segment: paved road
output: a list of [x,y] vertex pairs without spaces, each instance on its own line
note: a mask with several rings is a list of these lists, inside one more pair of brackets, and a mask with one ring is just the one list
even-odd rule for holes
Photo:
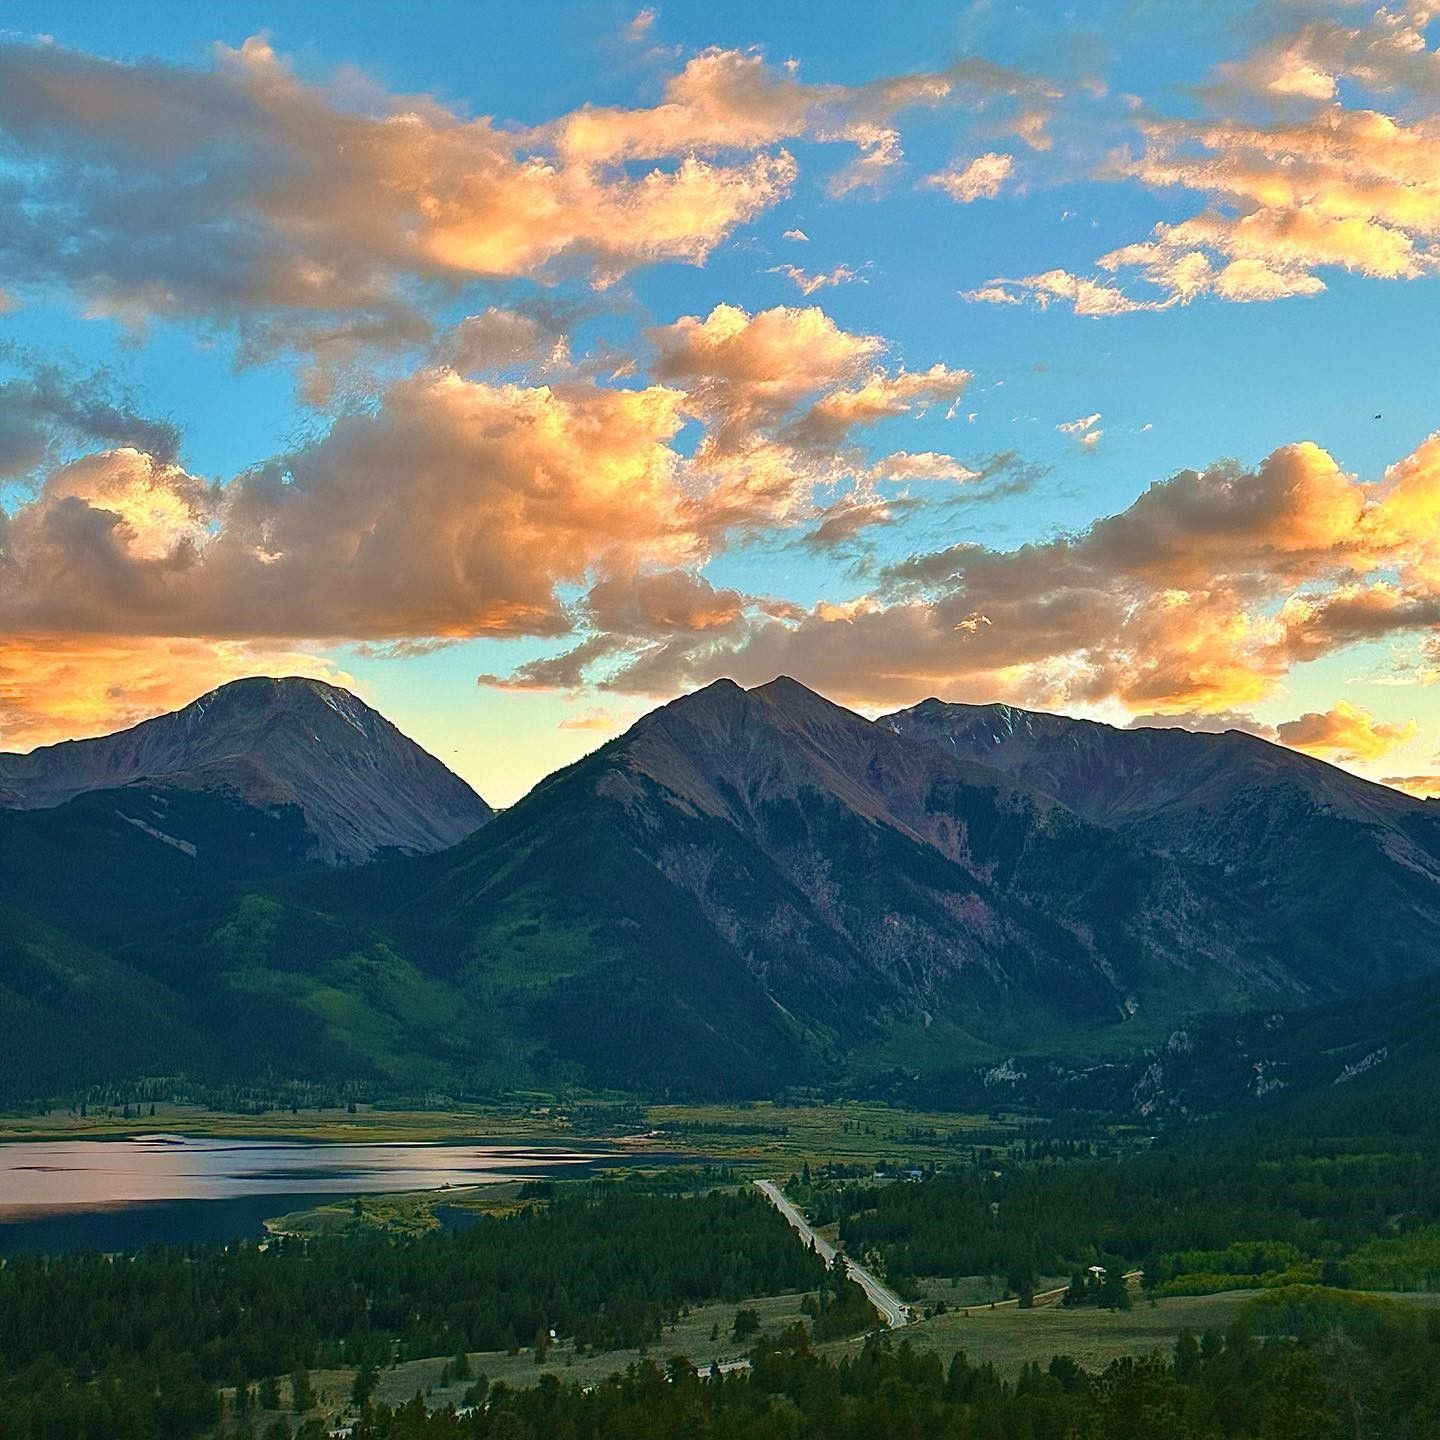
[[[912,1322],[911,1309],[898,1297],[855,1261],[845,1256],[845,1264],[849,1276],[861,1286],[889,1328],[900,1328]],[[754,1184],[780,1212],[805,1243],[813,1246],[828,1266],[837,1252],[835,1247],[814,1232],[798,1209],[788,1200],[774,1183],[768,1180],[757,1180]]]

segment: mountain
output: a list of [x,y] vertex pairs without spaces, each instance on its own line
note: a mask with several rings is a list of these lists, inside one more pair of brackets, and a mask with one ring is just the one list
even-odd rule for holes
[[[485,823],[493,812],[463,781],[407,738],[386,719],[343,689],[310,679],[254,677],[227,684],[182,709],[109,736],[54,745],[25,754],[0,754],[0,807],[16,810],[52,809],[94,792],[142,789],[151,796],[177,797],[183,792],[223,795],[270,818],[292,812],[302,829],[301,857],[331,864],[359,863],[383,852],[426,853],[452,845]],[[124,815],[131,826],[156,832],[180,847],[198,846],[202,837],[172,823],[167,802],[147,816]]]
[[[13,802],[48,806],[0,813],[0,1094],[26,1098],[71,1082],[157,1073],[244,1084],[259,1076],[361,1083],[377,1092],[490,1094],[506,1087],[573,1084],[675,1094],[758,1095],[806,1085],[947,1097],[1000,1094],[1161,1115],[1243,1100],[1258,1064],[1274,1059],[1267,1019],[1440,972],[1434,816],[1425,805],[1247,736],[1119,730],[998,707],[923,705],[873,723],[784,678],[748,691],[724,680],[658,709],[485,824],[478,798],[462,822],[443,806],[470,793],[352,697],[310,682],[244,682],[124,735],[4,761]],[[85,1047],[68,1065],[4,1042],[22,1030]],[[1302,1065],[1306,1028],[1286,1054],[1297,1089],[1328,1075],[1329,1058]],[[1359,1064],[1384,1026],[1380,1008],[1362,1035],[1328,1048]],[[137,1007],[164,1020],[137,1034]]]
[[1149,1031],[1190,1010],[1300,1001],[1307,989],[1288,964],[1288,942],[1202,870],[1154,853],[994,770],[914,743],[785,679],[748,691],[724,680],[651,713],[618,739],[540,785],[524,800],[452,851],[388,870],[384,889],[358,875],[338,882],[353,893],[364,884],[371,922],[445,956],[462,991],[480,995],[531,1048],[606,1084],[732,1086],[834,1077],[889,1054],[919,1064],[1014,1043],[1112,1044],[1123,1027]]
[[1121,730],[1108,725],[995,705],[948,704],[934,699],[878,719],[877,724],[947,756],[982,762],[1148,850],[1206,867],[1238,899],[1258,908],[1292,938],[1292,969],[1315,1000],[1370,989],[1432,972],[1440,959],[1440,808],[1244,732],[1196,733],[1174,728]]

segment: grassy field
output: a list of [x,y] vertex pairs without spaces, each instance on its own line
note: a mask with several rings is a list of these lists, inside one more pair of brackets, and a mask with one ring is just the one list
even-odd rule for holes
[[[1056,1354],[1068,1355],[1093,1373],[1120,1357],[1170,1351],[1180,1333],[1227,1329],[1256,1291],[1239,1291],[1219,1295],[1162,1299],[1153,1306],[1140,1299],[1128,1313],[1047,1306],[1023,1311],[1014,1306],[981,1304],[920,1321],[900,1332],[891,1332],[888,1343],[908,1343],[947,1362],[961,1350],[973,1364],[992,1363],[1003,1378],[1012,1379],[1032,1361],[1045,1367]],[[446,1378],[453,1359],[441,1357],[406,1361],[380,1374],[374,1397],[394,1406],[420,1392],[431,1409],[460,1404],[476,1376],[524,1389],[551,1373],[563,1383],[595,1384],[639,1361],[645,1353],[661,1364],[680,1354],[697,1365],[737,1360],[746,1348],[731,1337],[736,1305],[716,1304],[696,1308],[669,1328],[648,1352],[632,1349],[580,1355],[570,1344],[555,1344],[538,1364],[532,1350],[470,1353],[471,1379]],[[349,1414],[354,1371],[316,1371],[311,1378],[326,1420]],[[799,1293],[747,1300],[741,1304],[758,1312],[763,1328],[773,1334],[804,1318]],[[819,1349],[834,1360],[860,1353],[867,1337],[823,1344]],[[1425,1308],[1440,1308],[1440,1294],[1391,1296]],[[282,1399],[288,1396],[288,1381],[281,1379]]]
[[[1187,1330],[1198,1336],[1208,1329],[1226,1330],[1256,1290],[1193,1297],[1160,1298],[1153,1306],[1138,1296],[1131,1311],[1113,1312],[1087,1307],[1068,1309],[1056,1304],[1024,1310],[1015,1305],[973,1306],[923,1320],[891,1336],[894,1344],[902,1335],[918,1348],[938,1354],[944,1363],[961,1350],[973,1364],[991,1363],[1004,1378],[1013,1378],[1027,1363],[1045,1365],[1057,1354],[1066,1354],[1093,1372],[1124,1355],[1143,1356],[1157,1350],[1168,1353],[1179,1335]],[[865,1340],[858,1338],[819,1347],[834,1358],[859,1351]],[[1440,1308],[1440,1294],[1387,1295],[1424,1308]]]
[[[644,1352],[630,1349],[582,1355],[570,1343],[552,1345],[543,1364],[537,1364],[532,1349],[525,1347],[513,1355],[503,1351],[469,1353],[471,1378],[441,1383],[454,1358],[438,1357],[403,1362],[380,1373],[374,1399],[396,1406],[420,1392],[431,1409],[460,1405],[478,1375],[519,1389],[536,1384],[542,1375],[554,1374],[564,1383],[594,1384],[638,1361]],[[742,1355],[749,1342],[737,1344],[731,1334],[737,1308],[753,1309],[759,1314],[763,1328],[774,1333],[802,1319],[800,1293],[744,1300],[741,1305],[717,1304],[698,1307],[667,1328],[648,1354],[662,1364],[674,1355],[684,1355],[698,1365],[730,1361]],[[353,1413],[350,1399],[356,1372],[343,1369],[311,1372],[311,1381],[318,1403],[316,1412],[328,1422]],[[263,1433],[267,1424],[289,1412],[260,1411],[254,1417],[256,1433]],[[290,1393],[288,1377],[280,1377],[281,1403],[288,1403]]]
[[[1046,1365],[1055,1354],[1067,1354],[1088,1369],[1099,1370],[1116,1357],[1169,1350],[1180,1332],[1227,1328],[1252,1292],[1233,1292],[1214,1296],[1159,1300],[1154,1307],[1139,1299],[1131,1311],[1111,1312],[1088,1307],[1067,1309],[1057,1305],[1026,1309],[1004,1304],[991,1309],[985,1304],[952,1310],[909,1327],[902,1334],[917,1348],[936,1353],[946,1362],[959,1350],[974,1364],[993,1363],[1000,1373],[1010,1379],[1031,1361]],[[859,1349],[862,1341],[837,1342],[822,1348],[834,1356]]]
[[466,1109],[450,1111],[400,1111],[359,1107],[354,1114],[342,1108],[239,1114],[197,1106],[157,1103],[155,1112],[131,1117],[91,1114],[83,1118],[68,1110],[53,1110],[43,1114],[0,1116],[0,1141],[120,1138],[158,1132],[217,1138],[294,1139],[359,1143],[512,1140],[569,1142],[579,1138],[568,1120],[545,1107]]
[[383,1231],[393,1234],[416,1234],[440,1228],[441,1221],[434,1211],[440,1208],[504,1215],[520,1208],[521,1181],[513,1181],[474,1186],[344,1197],[307,1209],[294,1211],[265,1221],[266,1229],[276,1235],[310,1237]]
[[887,1160],[944,1161],[976,1143],[996,1144],[999,1136],[1023,1138],[1026,1126],[1019,1118],[903,1111],[877,1104],[847,1102],[830,1105],[778,1106],[772,1103],[632,1106],[598,1103],[569,1106],[550,1102],[436,1111],[401,1111],[360,1106],[354,1113],[339,1108],[238,1114],[192,1106],[157,1104],[153,1115],[79,1115],[67,1110],[0,1117],[0,1141],[123,1137],[160,1131],[207,1137],[363,1142],[530,1141],[540,1143],[591,1143],[626,1150],[667,1150],[766,1167],[768,1173],[789,1173],[807,1162],[871,1165]]
[[[742,1357],[750,1342],[736,1343],[731,1334],[737,1308],[755,1309],[765,1330],[775,1333],[802,1319],[800,1293],[744,1300],[741,1304],[713,1304],[695,1308],[666,1330],[648,1354],[662,1365],[672,1356],[683,1355],[698,1366]],[[642,1352],[633,1348],[579,1356],[569,1344],[554,1344],[541,1365],[528,1347],[513,1356],[503,1352],[479,1352],[469,1355],[472,1373],[519,1388],[535,1384],[541,1375],[551,1372],[565,1383],[593,1384],[640,1360]],[[447,1362],[441,1358],[406,1362],[382,1374],[375,1396],[392,1404],[410,1398],[419,1389],[432,1407],[458,1403],[471,1382],[459,1381],[444,1389],[438,1383]]]

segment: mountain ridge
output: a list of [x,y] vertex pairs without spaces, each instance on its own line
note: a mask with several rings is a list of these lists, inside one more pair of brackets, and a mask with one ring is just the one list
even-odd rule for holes
[[258,808],[296,807],[305,821],[312,858],[328,863],[358,863],[387,850],[421,854],[454,844],[489,819],[494,812],[472,789],[377,712],[344,689],[305,677],[248,677],[214,689],[178,710],[104,737],[64,742],[22,754],[0,752],[0,808],[15,810],[51,809],[87,793],[141,785],[161,789],[223,790]]
[[[923,705],[871,722],[784,676],[748,690],[724,680],[658,708],[452,845],[350,866],[318,867],[303,809],[270,792],[272,746],[297,747],[300,765],[389,724],[343,693],[302,685],[294,707],[260,708],[255,751],[238,759],[224,729],[210,749],[181,746],[188,771],[85,792],[48,809],[0,811],[0,832],[21,860],[3,876],[0,907],[0,1009],[61,1024],[77,993],[68,975],[173,995],[177,1057],[210,1045],[227,1077],[292,1065],[298,1074],[368,1076],[366,1083],[466,1089],[561,1083],[678,1094],[773,1094],[790,1085],[846,1087],[899,1066],[908,1074],[942,1074],[991,1055],[1140,1053],[1205,1015],[1310,1007],[1440,970],[1440,886],[1423,860],[1440,851],[1421,802],[1383,796],[1320,763],[1241,737],[1119,730],[1002,707]],[[87,777],[106,784],[143,767],[132,756]],[[202,730],[218,719],[213,695],[182,726]],[[9,973],[29,977],[13,1002],[4,996]],[[72,868],[100,876],[78,896]],[[116,1044],[117,1068],[143,1051]]]

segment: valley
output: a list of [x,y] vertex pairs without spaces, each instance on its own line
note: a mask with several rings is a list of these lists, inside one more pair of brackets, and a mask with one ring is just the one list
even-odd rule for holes
[[[241,682],[135,731],[32,758],[0,756],[0,1252],[0,1414],[80,1426],[120,1405],[175,1436],[313,1435],[342,1422],[373,1438],[549,1433],[558,1415],[646,1413],[720,1366],[693,1401],[771,1412],[772,1396],[900,1384],[930,1404],[1017,1415],[1036,1397],[1077,1417],[1144,1377],[1193,1409],[1239,1383],[1273,1387],[1283,1352],[1308,1366],[1338,1332],[1391,1356],[1425,1354],[1440,1285],[1439,1120],[1411,1097],[1432,1090],[1440,1014],[1440,812],[1250,736],[1117,729],[1007,708],[926,704],[870,721],[784,678],[749,690],[721,681],[658,710],[498,814],[346,692],[308,681]],[[1307,863],[1348,876],[1312,905]],[[45,1329],[67,1304],[90,1318],[74,1335]],[[104,1296],[124,1276],[124,1323]],[[1334,1397],[1308,1369],[1295,1385]]]

